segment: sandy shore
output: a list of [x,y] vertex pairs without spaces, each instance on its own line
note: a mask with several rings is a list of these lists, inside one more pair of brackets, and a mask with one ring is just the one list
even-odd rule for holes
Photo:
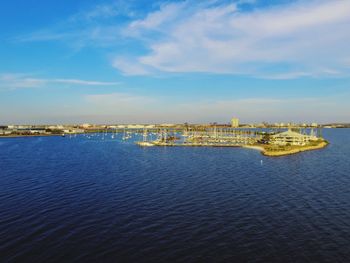
[[245,145],[241,147],[245,148],[258,150],[262,152],[265,151],[264,147],[260,146]]

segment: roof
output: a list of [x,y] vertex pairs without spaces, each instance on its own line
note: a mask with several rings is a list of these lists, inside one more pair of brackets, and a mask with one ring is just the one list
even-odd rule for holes
[[305,137],[308,135],[304,135],[300,133],[289,130],[288,130],[284,132],[283,132],[273,135],[273,137]]

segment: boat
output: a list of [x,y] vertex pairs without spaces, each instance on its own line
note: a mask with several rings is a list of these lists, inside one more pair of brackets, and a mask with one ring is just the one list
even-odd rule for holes
[[136,142],[136,144],[138,144],[140,146],[145,147],[149,147],[154,146],[156,145],[152,142],[148,141],[148,134],[147,129],[144,129],[143,134],[143,141]]
[[139,141],[141,142],[136,142],[137,145],[144,147],[150,147],[155,146],[155,144],[151,142]]
[[127,134],[125,128],[124,131],[123,135],[122,140],[126,140],[130,138],[129,137]]

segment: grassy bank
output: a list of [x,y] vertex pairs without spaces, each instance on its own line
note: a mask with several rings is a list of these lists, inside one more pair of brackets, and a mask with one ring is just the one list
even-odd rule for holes
[[251,146],[245,146],[245,148],[249,148],[253,149],[260,150],[263,155],[268,156],[276,157],[278,156],[282,156],[294,154],[306,151],[321,149],[327,146],[328,144],[329,143],[325,140],[321,140],[310,143],[309,145],[301,146],[288,146],[268,145],[260,145],[262,144]]

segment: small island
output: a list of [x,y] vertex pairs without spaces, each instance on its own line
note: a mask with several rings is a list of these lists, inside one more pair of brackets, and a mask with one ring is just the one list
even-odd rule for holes
[[249,148],[256,149],[261,151],[263,155],[268,156],[281,156],[295,154],[301,152],[320,149],[326,147],[329,143],[324,139],[320,136],[316,136],[313,130],[311,130],[311,134],[302,134],[299,132],[293,131],[289,128],[287,131],[279,133],[272,135],[266,135],[263,140],[257,141],[257,143],[253,145],[245,145],[244,148]]
[[315,141],[305,145],[263,145],[259,144],[250,146],[251,145],[242,146],[245,148],[255,149],[260,150],[263,155],[268,156],[274,157],[281,156],[290,155],[306,151],[315,150],[324,148],[329,144],[328,141],[324,140],[325,139],[321,139],[316,141]]

